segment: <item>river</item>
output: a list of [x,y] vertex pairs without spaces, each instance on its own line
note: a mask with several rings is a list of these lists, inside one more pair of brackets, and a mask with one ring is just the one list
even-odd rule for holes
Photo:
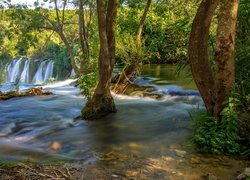
[[[145,176],[154,179],[170,179],[187,177],[189,179],[196,178],[210,172],[224,178],[231,177],[244,167],[244,162],[226,157],[206,156],[195,152],[188,142],[193,133],[192,123],[189,114],[197,108],[204,109],[202,100],[192,80],[185,70],[178,76],[176,72],[177,67],[168,65],[146,65],[135,83],[141,86],[153,86],[162,96],[158,99],[135,96],[119,95],[113,94],[118,111],[98,121],[91,122],[82,120],[74,120],[79,114],[86,101],[80,94],[80,90],[70,84],[75,81],[71,79],[42,86],[47,90],[51,90],[55,95],[47,96],[26,97],[16,98],[0,102],[0,161],[30,160],[42,162],[63,160],[77,166],[104,167],[119,172],[117,176],[123,175],[141,178]],[[2,86],[5,90],[11,87],[11,82]],[[22,84],[20,88],[24,89],[34,85]]]

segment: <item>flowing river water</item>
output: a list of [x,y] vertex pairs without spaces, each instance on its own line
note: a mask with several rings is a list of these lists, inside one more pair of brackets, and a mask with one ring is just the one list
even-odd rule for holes
[[[245,167],[247,162],[221,156],[212,156],[196,153],[188,142],[193,133],[192,123],[189,115],[195,109],[205,109],[202,100],[192,80],[186,71],[182,72],[180,76],[176,75],[176,66],[162,65],[147,65],[135,83],[141,86],[151,86],[155,88],[157,93],[161,94],[161,98],[157,99],[142,97],[113,94],[118,111],[98,121],[75,120],[86,101],[80,93],[79,89],[71,85],[74,80],[67,80],[42,86],[46,89],[53,91],[55,95],[15,98],[0,102],[0,161],[6,161],[29,160],[41,162],[60,160],[68,162],[72,166],[82,166],[91,167],[92,177],[103,177],[106,172],[112,172],[109,177],[131,177],[137,179],[198,179],[210,172],[223,179],[233,179]],[[11,82],[2,86],[2,90],[9,89]],[[22,84],[21,88],[32,87],[32,85]]]

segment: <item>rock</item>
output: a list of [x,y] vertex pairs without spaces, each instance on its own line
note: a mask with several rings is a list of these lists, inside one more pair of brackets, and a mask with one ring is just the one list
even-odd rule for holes
[[212,173],[208,173],[205,177],[206,180],[218,180],[218,178],[214,175]]
[[34,95],[36,96],[41,95],[52,95],[53,93],[49,91],[45,91],[45,93],[42,88],[43,87],[39,87],[37,88],[33,88],[29,89],[25,92],[24,93],[17,91],[11,91],[4,93],[0,92],[0,100],[5,100],[16,97],[20,97]]
[[118,175],[114,174],[112,174],[112,177],[116,178],[120,177]]
[[250,168],[246,168],[244,171],[244,174],[248,177],[250,177]]
[[26,94],[33,95],[42,95],[43,93],[43,88],[41,87],[37,87],[39,88],[32,88],[27,91]]
[[135,91],[130,94],[132,96],[144,97],[144,95],[145,97],[144,92],[140,91]]
[[186,157],[184,156],[188,153],[187,152],[182,150],[177,150],[176,148],[175,152],[177,156],[182,157]]
[[129,144],[128,142],[128,146],[133,149],[141,149],[143,146],[141,144],[134,142],[130,142]]
[[197,157],[192,157],[190,161],[191,161],[192,164],[201,164],[202,162],[201,158]]
[[237,176],[237,180],[245,180],[245,179],[250,177],[250,168],[246,168],[244,171],[244,172]]
[[55,141],[51,144],[50,149],[51,149],[55,151],[56,151],[60,150],[62,146],[60,142],[56,141]]

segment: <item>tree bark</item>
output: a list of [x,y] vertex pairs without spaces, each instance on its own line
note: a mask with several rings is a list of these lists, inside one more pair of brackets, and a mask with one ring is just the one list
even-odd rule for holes
[[137,29],[136,36],[136,40],[138,44],[141,44],[141,36],[143,27],[145,23],[146,17],[148,13],[150,6],[152,2],[152,0],[147,0],[147,4],[146,5],[142,16],[138,27]]
[[[189,57],[190,65],[193,77],[200,92],[208,112],[219,120],[221,119],[221,112],[224,108],[223,103],[226,99],[226,97],[231,91],[233,89],[235,77],[234,68],[234,55],[235,33],[235,29],[237,14],[239,0],[203,0],[201,4],[194,19],[191,32],[189,44]],[[217,30],[216,45],[214,59],[215,66],[213,69],[210,63],[208,49],[208,42],[209,30],[211,23],[212,18],[214,14],[216,8],[220,3],[220,9],[219,20]]]
[[79,68],[77,67],[74,54],[73,49],[65,36],[63,32],[60,32],[56,31],[59,35],[67,48],[67,49],[69,53],[72,67],[77,75],[79,75]]
[[214,78],[212,68],[209,59],[208,44],[209,30],[214,13],[218,4],[219,0],[203,0],[201,3],[196,15],[193,21],[191,33],[189,41],[189,61],[194,80],[200,92],[206,107],[209,113],[213,115],[213,108],[215,104]]
[[215,73],[215,83],[216,101],[214,109],[214,116],[220,119],[220,114],[223,108],[223,103],[225,99],[233,89],[235,81],[235,72],[234,59],[235,37],[236,25],[237,15],[239,0],[220,0],[220,11],[217,32],[216,45],[216,49],[214,57],[215,62],[216,66]]
[[85,106],[82,110],[82,114],[81,115],[83,119],[89,120],[98,119],[111,113],[116,112],[116,108],[110,90],[110,86],[113,68],[114,64],[115,52],[115,31],[117,11],[117,0],[109,0],[106,12],[103,0],[97,0],[98,29],[99,31],[100,45],[99,58],[98,63],[99,81],[94,93],[93,97],[89,99]]
[[85,20],[85,14],[84,16],[85,11],[83,7],[84,5],[84,4],[83,0],[79,0],[79,15],[78,19],[79,33],[79,37],[81,48],[80,60],[81,64],[80,69],[79,71],[83,74],[88,74],[90,70],[88,65],[89,55],[89,48],[87,32],[87,28],[88,28],[86,24],[87,24]]
[[84,43],[85,39],[84,37],[85,31],[85,22],[84,15],[83,4],[83,0],[79,0],[79,18],[78,22],[79,30],[79,38],[82,52],[81,57],[81,61],[84,65],[85,61],[85,48],[86,50],[85,45],[85,41]]

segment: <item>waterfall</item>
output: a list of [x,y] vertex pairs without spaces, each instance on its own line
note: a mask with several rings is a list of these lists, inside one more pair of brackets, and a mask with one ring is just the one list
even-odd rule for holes
[[11,63],[9,64],[7,68],[8,72],[8,74],[7,81],[10,82],[14,82],[20,75],[20,67],[22,59],[22,58],[15,60]]
[[74,78],[76,75],[75,71],[74,70],[73,68],[71,71],[70,78]]
[[54,65],[53,61],[49,61],[47,66],[46,69],[44,78],[44,82],[48,81],[49,78],[53,77],[53,71]]
[[6,66],[7,71],[6,78],[6,82],[13,82],[18,78],[20,78],[20,82],[29,83],[47,82],[49,78],[53,77],[54,69],[54,64],[52,60],[38,61],[27,59],[20,58],[12,61]]
[[29,70],[30,66],[30,59],[29,59],[25,61],[25,64],[22,72],[20,81],[23,82],[29,82],[30,74],[29,75],[30,69]]
[[48,61],[43,61],[39,66],[34,77],[32,81],[32,83],[43,82],[44,82],[44,75],[46,66],[46,62]]

